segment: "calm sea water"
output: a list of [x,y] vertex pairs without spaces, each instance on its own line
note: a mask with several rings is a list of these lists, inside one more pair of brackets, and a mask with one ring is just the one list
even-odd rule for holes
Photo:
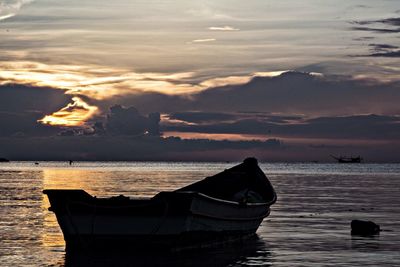
[[[41,190],[51,188],[81,188],[98,197],[103,197],[122,194],[134,197],[148,197],[164,190],[172,190],[221,171],[236,164],[234,163],[179,163],[77,162],[72,166],[59,162],[40,162],[39,166],[31,162],[15,162],[11,163],[0,163],[0,266],[400,266],[400,164],[356,164],[352,165],[332,164],[260,164],[276,189],[279,201],[273,206],[271,215],[264,220],[257,233],[258,237],[243,244],[208,250],[167,255],[160,251],[153,251],[145,255],[103,255],[66,255],[64,251],[64,241],[53,213],[47,210],[49,202]],[[351,219],[361,219],[372,220],[381,225],[382,231],[378,237],[356,237],[350,235],[350,223]]]

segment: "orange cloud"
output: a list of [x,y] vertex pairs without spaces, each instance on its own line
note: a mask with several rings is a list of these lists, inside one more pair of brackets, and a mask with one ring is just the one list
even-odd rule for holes
[[81,126],[90,118],[97,113],[98,109],[96,106],[91,106],[78,97],[72,97],[73,103],[68,104],[67,106],[56,112],[50,115],[46,115],[45,117],[37,121],[43,124],[51,125],[56,126]]

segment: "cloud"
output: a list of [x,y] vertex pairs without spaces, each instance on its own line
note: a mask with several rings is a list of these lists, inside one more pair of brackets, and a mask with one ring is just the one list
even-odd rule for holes
[[84,95],[92,99],[100,100],[110,98],[121,95],[133,95],[142,94],[148,92],[157,92],[170,95],[187,95],[207,89],[209,87],[221,86],[231,84],[242,84],[248,82],[253,76],[276,76],[283,72],[261,72],[246,74],[239,76],[210,77],[212,78],[197,77],[198,74],[194,72],[136,72],[128,69],[120,68],[108,68],[97,65],[76,65],[46,64],[28,61],[16,61],[0,62],[0,84],[10,83],[23,84],[56,88],[67,90],[66,94],[77,95]]
[[46,87],[38,87],[8,84],[10,85],[0,85],[0,136],[9,136],[13,135],[24,136],[46,136],[56,134],[60,129],[56,127],[52,127],[40,124],[36,121],[48,114],[60,109],[68,104],[71,100],[71,96],[65,95],[65,91]]
[[226,123],[234,122],[240,120],[254,119],[255,120],[272,122],[277,123],[286,123],[290,122],[294,120],[296,121],[301,119],[301,116],[279,115],[270,114],[266,113],[254,112],[233,112],[229,113],[225,112],[216,112],[198,111],[194,112],[188,111],[186,112],[174,112],[167,115],[164,119],[162,124],[170,124],[174,125],[174,121],[180,123],[178,122],[182,122],[186,125],[201,125],[213,123]]
[[5,139],[0,137],[0,146],[2,149],[2,155],[13,160],[85,160],[116,161],[147,160],[151,161],[162,160],[176,160],[183,161],[204,160],[209,161],[234,160],[240,161],[249,156],[255,156],[263,154],[275,154],[281,150],[283,144],[278,140],[274,139],[263,141],[236,141],[190,140],[184,140],[176,137],[166,138],[143,136],[132,137],[116,136],[57,136],[50,138],[22,138],[14,137]]
[[198,113],[184,113],[185,116],[175,114],[170,117],[180,118],[184,122],[197,122],[195,123],[163,124],[162,128],[164,132],[184,133],[189,133],[195,137],[196,133],[205,134],[210,134],[231,135],[235,134],[259,136],[259,138],[267,139],[273,137],[280,139],[303,139],[316,140],[321,139],[340,140],[338,139],[351,140],[357,140],[386,141],[391,140],[396,141],[400,135],[400,116],[366,115],[340,116],[322,117],[310,118],[303,116],[272,116],[269,114],[256,114],[257,116],[250,114],[231,114],[230,118],[223,113]]
[[[379,89],[368,83],[351,80],[341,80],[330,77],[290,72],[279,76],[254,78],[248,84],[213,88],[189,98],[164,95],[161,101],[168,106],[172,103],[163,101],[176,101],[174,105],[169,107],[175,111],[164,115],[160,126],[160,115],[156,113],[144,115],[132,107],[128,108],[118,105],[112,107],[104,122],[100,123],[99,117],[91,135],[60,127],[52,127],[39,124],[35,121],[49,111],[53,112],[61,109],[74,101],[70,95],[64,95],[64,91],[49,88],[21,87],[18,97],[18,87],[3,86],[4,91],[0,98],[1,106],[0,123],[9,126],[0,128],[0,144],[6,156],[11,156],[20,159],[55,159],[142,160],[170,160],[175,159],[212,160],[221,159],[230,160],[251,155],[259,155],[263,158],[299,159],[308,153],[321,156],[333,153],[343,154],[344,148],[361,151],[368,155],[369,151],[376,151],[389,142],[395,148],[400,134],[400,117],[396,115],[339,115],[321,116],[317,113],[305,115],[290,115],[289,111],[284,112],[282,107],[291,106],[290,102],[281,101],[280,93],[286,96],[294,94],[297,99],[303,93],[322,89],[338,89],[342,94],[342,101],[350,96],[343,93],[360,87],[370,93],[366,88],[386,94],[387,87]],[[273,113],[260,109],[261,105],[251,106],[255,111],[237,111],[249,107],[246,94],[240,96],[242,103],[238,107],[233,95],[242,90],[262,102],[264,107],[270,107],[276,98],[282,113]],[[331,96],[317,100],[308,94],[307,105],[320,102],[316,109],[336,100]],[[219,100],[229,101],[222,110],[209,101],[217,96]],[[356,91],[350,102],[358,101],[365,102],[364,96]],[[71,112],[87,110],[77,105],[71,105],[66,111]],[[396,156],[387,145],[385,158],[393,160]],[[399,113],[397,95],[389,94],[397,108],[393,112]],[[152,109],[159,110],[163,107],[156,104],[154,95],[151,96]],[[169,136],[179,136],[183,138],[158,138],[163,131]],[[372,94],[375,103],[381,101],[387,105],[387,101]],[[267,100],[272,92],[275,98]],[[36,136],[53,136],[46,139]],[[36,108],[41,106],[46,107],[40,111]],[[197,101],[205,101],[200,107]],[[41,147],[41,152],[37,154],[37,147]],[[268,93],[263,97],[259,92]],[[312,152],[316,148],[319,154]],[[31,97],[25,99],[25,94]],[[7,103],[11,99],[14,103]]]
[[204,89],[189,82],[195,73],[191,72],[161,73],[153,72],[137,72],[122,68],[108,68],[97,65],[75,65],[45,64],[36,62],[22,61],[0,62],[0,84],[5,83],[14,83],[38,86],[46,86],[55,88],[66,89],[68,94],[82,94],[95,99],[102,99],[112,97],[113,95],[130,94],[135,94],[148,91],[155,91],[167,94],[183,94],[201,90]]
[[356,57],[380,57],[395,58],[400,57],[400,50],[398,46],[386,44],[369,44],[369,47],[371,47],[371,52],[370,54],[360,55],[356,55]]
[[[59,106],[41,114],[36,121],[51,113],[56,121],[71,117],[74,126],[83,126],[83,122],[89,122],[85,127],[99,119],[93,118],[92,107],[98,107],[100,112],[106,114],[109,107],[119,103],[124,106],[134,106],[146,114],[158,112],[163,113],[162,127],[161,131],[176,132],[191,132],[221,134],[260,135],[269,136],[270,132],[276,133],[277,125],[296,124],[301,124],[310,118],[323,116],[330,117],[347,116],[351,114],[368,114],[395,115],[400,113],[398,106],[400,99],[400,82],[381,82],[365,78],[354,79],[342,76],[317,75],[291,71],[273,75],[257,76],[244,80],[240,83],[210,83],[218,86],[206,88],[197,93],[178,95],[170,95],[152,92],[129,94],[102,99],[93,99],[79,95],[64,95],[66,101]],[[147,132],[157,136],[160,132],[159,125],[160,115],[143,115],[136,109],[117,106],[110,114],[104,125],[104,130],[108,133],[115,135],[141,135]],[[389,46],[383,44],[378,44],[372,48],[385,49]],[[59,90],[60,96],[69,91]],[[62,122],[59,126],[68,124]],[[285,127],[278,127],[281,131]]]
[[193,40],[190,42],[188,43],[204,43],[213,42],[217,40],[218,39],[212,38],[209,38],[205,39],[197,39]]
[[22,7],[22,6],[30,3],[34,1],[35,0],[0,0],[0,21],[15,16]]
[[389,49],[396,49],[400,47],[388,44],[369,44],[370,48],[371,46],[374,51],[383,51],[381,50],[385,51]]
[[147,93],[138,95],[114,97],[98,103],[99,106],[108,107],[112,103],[120,103],[127,106],[132,105],[146,113],[158,111],[162,113],[171,113],[179,111],[200,111],[232,113],[230,112],[256,112],[282,114],[303,114],[309,116],[324,116],[356,114],[399,114],[398,104],[400,100],[400,82],[382,82],[374,80],[369,77],[360,77],[356,79],[344,76],[314,75],[298,72],[287,72],[278,76],[270,77],[255,77],[243,84],[227,85],[219,87],[212,87],[188,96],[166,95],[158,93]]
[[[400,17],[392,17],[394,18],[390,18],[375,20],[353,21],[350,23],[359,25],[361,26],[352,27],[353,30],[363,31],[367,31],[379,33],[398,33],[400,32],[400,28],[398,28],[400,25]],[[383,28],[379,26],[390,27],[388,28]],[[373,25],[372,27],[367,25]]]
[[365,36],[363,37],[359,37],[352,39],[355,41],[367,41],[375,39],[375,37],[369,36]]
[[[377,20],[373,20],[355,21],[351,22],[354,24],[361,25],[352,28],[353,30],[360,31],[367,31],[381,34],[385,34],[400,33],[400,17],[392,17],[394,18],[389,18]],[[373,52],[365,55],[355,55],[358,57],[379,57],[392,58],[396,58],[400,57],[400,50],[397,45],[385,44],[368,44],[372,51]]]
[[49,115],[44,116],[43,118],[37,121],[43,124],[57,126],[84,126],[85,122],[94,116],[98,112],[98,108],[94,106],[88,104],[79,97],[72,97],[72,103],[70,103],[65,107]]
[[378,33],[399,33],[400,31],[400,29],[396,28],[397,29],[378,28],[370,27],[353,27],[350,29],[360,31],[366,31]]
[[167,123],[175,120],[176,121],[181,122],[183,121],[189,124],[192,123],[208,123],[218,121],[218,122],[222,122],[236,120],[237,118],[236,114],[208,112],[173,112],[175,113],[168,114],[168,116],[165,120]]
[[152,113],[147,117],[143,116],[137,109],[133,107],[125,108],[120,105],[115,105],[110,108],[110,112],[107,116],[105,124],[105,128],[107,132],[113,135],[142,135],[146,133],[153,135],[159,135],[160,133],[159,127],[160,115],[159,113]]
[[373,57],[381,57],[396,58],[400,57],[400,50],[395,50],[397,51],[387,51],[376,53],[369,54],[368,56]]
[[395,26],[400,26],[400,17],[395,17],[391,18],[383,19],[375,21],[376,22],[377,22],[390,25]]
[[400,17],[393,17],[391,18],[382,19],[374,20],[368,20],[358,21],[354,21],[351,23],[362,25],[380,24],[388,25],[393,26],[400,26]]
[[239,31],[240,29],[232,27],[233,26],[214,26],[207,28],[212,31]]
[[[374,113],[391,112],[398,109],[395,102],[400,100],[400,92],[398,83],[390,83],[368,82],[368,80],[356,80],[344,77],[316,76],[305,73],[293,72],[287,72],[275,77],[256,77],[247,83],[242,85],[226,86],[218,88],[211,88],[192,96],[194,100],[192,104],[193,109],[202,110],[206,108],[211,111],[243,111],[274,112],[296,114],[334,114],[338,115],[368,113]],[[380,99],[379,103],[375,99]],[[381,103],[385,103],[384,107]]]

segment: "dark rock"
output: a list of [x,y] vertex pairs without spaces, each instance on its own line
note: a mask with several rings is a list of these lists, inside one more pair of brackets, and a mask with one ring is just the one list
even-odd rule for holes
[[354,235],[361,235],[366,236],[379,234],[380,230],[380,226],[371,221],[356,220],[352,220],[351,223],[351,234]]

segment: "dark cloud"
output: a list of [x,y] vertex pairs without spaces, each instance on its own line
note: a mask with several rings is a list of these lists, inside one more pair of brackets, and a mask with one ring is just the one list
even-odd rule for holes
[[355,57],[382,57],[395,58],[400,57],[400,50],[398,46],[387,44],[369,44],[369,47],[371,47],[371,53],[363,55],[358,55]]
[[357,21],[353,21],[350,23],[361,25],[381,24],[392,26],[400,26],[400,17],[394,17],[390,18],[374,20],[369,20]]
[[[323,76],[297,72],[289,72],[276,77],[257,77],[245,84],[212,88],[190,96],[175,96],[149,93],[103,101],[91,100],[91,104],[100,105],[104,113],[111,106],[108,116],[98,119],[90,131],[57,128],[40,125],[36,121],[45,115],[61,109],[71,102],[72,97],[64,94],[62,90],[21,86],[3,87],[0,93],[1,111],[0,122],[8,127],[1,128],[0,143],[4,156],[16,159],[63,159],[72,158],[83,159],[122,160],[223,159],[233,160],[237,155],[244,156],[257,151],[267,158],[293,159],[298,158],[314,149],[321,153],[344,153],[339,142],[366,140],[372,143],[378,141],[396,143],[400,134],[399,104],[400,98],[400,87],[398,83],[381,83],[370,80],[356,80],[334,76]],[[258,135],[286,140],[284,144],[278,140],[272,139],[265,142],[259,141],[242,141],[186,140],[178,138],[159,138],[160,131],[249,135]],[[291,140],[301,140],[302,148],[292,148]],[[160,115],[157,111],[167,115],[160,128]],[[332,140],[327,144],[315,144],[315,140]],[[370,114],[368,113],[387,114],[393,115],[362,115],[356,116],[347,114]],[[383,44],[372,48],[391,49]],[[366,146],[357,146],[367,155]],[[41,147],[41,152],[35,155],[36,147]],[[378,148],[371,145],[368,151]],[[46,139],[37,136],[51,136]],[[122,103],[113,106],[110,103]],[[122,105],[135,107],[124,108]],[[391,152],[392,158],[397,157]],[[299,149],[294,152],[290,149]]]
[[374,21],[377,22],[389,25],[396,26],[400,26],[400,17],[396,17],[394,18],[390,18],[378,20]]
[[397,49],[400,47],[388,44],[369,44],[370,48],[371,46],[374,51],[383,51],[381,50],[385,51],[389,49]]
[[372,143],[360,144],[350,142],[342,146],[334,142],[315,144],[311,141],[300,144],[287,144],[275,139],[264,141],[223,141],[201,140],[185,140],[178,138],[164,138],[144,136],[139,137],[107,136],[57,136],[48,138],[36,137],[24,138],[16,137],[6,138],[0,137],[1,156],[16,160],[111,160],[115,161],[136,160],[148,160],[152,161],[163,160],[196,161],[239,161],[248,156],[256,156],[261,161],[308,161],[312,160],[331,161],[330,154],[345,155],[362,155],[367,162],[376,161],[396,162],[400,161],[399,152],[400,146],[399,142],[391,142],[379,144]]
[[374,57],[381,57],[396,58],[400,57],[400,50],[395,50],[397,51],[388,51],[376,53],[373,53],[367,56]]
[[355,41],[366,41],[375,39],[375,37],[369,36],[364,36],[366,37],[360,37],[352,39]]
[[168,115],[169,119],[182,121],[187,123],[204,124],[208,124],[216,122],[220,123],[225,122],[231,122],[240,120],[251,119],[274,122],[279,123],[285,123],[289,121],[296,120],[302,118],[298,116],[280,115],[273,115],[264,113],[254,112],[245,112],[229,113],[219,112],[221,113],[213,112],[202,112],[200,111],[192,112],[175,112]]
[[168,115],[170,119],[180,120],[191,123],[209,123],[214,122],[229,121],[237,119],[237,115],[235,114],[224,113],[206,112],[175,112]]
[[[377,33],[381,34],[387,34],[400,33],[400,17],[389,18],[376,20],[352,21],[351,24],[355,24],[359,26],[352,27],[352,30],[361,31],[365,31]],[[370,44],[369,47],[372,48],[372,52],[368,54],[362,55],[356,55],[362,57],[379,57],[396,58],[400,56],[400,50],[397,45],[385,44]]]
[[60,109],[65,106],[71,101],[72,97],[64,94],[66,91],[50,88],[44,88],[20,85],[0,85],[0,136],[5,136],[16,135],[20,136],[49,135],[57,133],[60,129],[53,127],[42,125],[36,121],[40,119],[44,116]]
[[[392,18],[381,19],[375,20],[353,21],[349,23],[351,23],[359,26],[352,27],[353,30],[366,31],[374,32],[379,33],[399,33],[400,31],[400,17],[394,17]],[[382,26],[385,27],[390,27],[388,28],[382,28]],[[368,26],[371,25],[373,26]]]
[[400,135],[400,116],[361,115],[357,116],[331,117],[323,117],[307,120],[303,123],[296,125],[288,125],[283,128],[284,132],[289,135],[293,134],[304,137],[317,138],[329,138],[334,139],[338,138],[358,140],[390,140],[397,140]]
[[[241,160],[246,156],[254,155],[254,151],[268,151],[273,152],[281,149],[282,144],[279,140],[273,139],[265,141],[224,141],[200,140],[185,140],[178,138],[164,138],[145,136],[130,137],[116,136],[72,136],[57,136],[49,138],[19,138],[15,137],[5,139],[0,137],[0,146],[4,155],[11,159],[32,160],[67,160],[71,159],[78,160],[166,160]],[[41,148],[40,153],[37,150],[37,146]]]
[[147,93],[139,95],[116,97],[97,104],[105,108],[115,103],[120,103],[126,106],[133,106],[146,113],[154,112],[169,113],[188,111],[202,111],[224,113],[253,112],[287,114],[328,115],[368,114],[372,113],[381,114],[396,114],[400,112],[398,104],[400,100],[400,84],[395,82],[389,83],[381,83],[370,80],[356,80],[344,77],[334,76],[317,76],[305,73],[295,72],[288,72],[276,77],[257,77],[245,84],[212,88],[188,97],[165,95],[158,93]]
[[353,7],[358,8],[373,8],[371,6],[365,5],[356,5]]
[[147,117],[143,116],[137,109],[133,107],[125,108],[120,105],[115,105],[110,108],[110,112],[107,116],[105,124],[105,128],[107,132],[113,135],[141,135],[147,132],[151,135],[160,135],[159,129],[160,113],[152,113]]
[[14,84],[7,85],[0,85],[0,111],[8,111],[12,112],[27,111],[36,111],[44,113],[49,113],[66,106],[67,103],[71,102],[72,97],[68,95],[65,95],[65,91],[63,90],[45,87],[38,87]]
[[[333,77],[323,77],[311,75],[306,73],[293,72],[289,72],[276,77],[257,77],[253,79],[247,84],[235,86],[229,86],[211,89],[200,93],[194,97],[195,101],[192,105],[195,109],[202,110],[206,109],[217,111],[254,111],[274,113],[293,114],[319,114],[342,115],[358,113],[381,113],[383,109],[398,109],[394,99],[400,100],[399,84],[368,84],[363,81],[358,81]],[[385,107],[382,109],[382,102],[378,103],[377,98],[385,103]]]
[[350,29],[360,31],[365,31],[379,33],[398,33],[400,32],[400,28],[391,28],[393,29],[384,28],[366,27],[357,26]]
[[280,138],[309,138],[338,139],[369,140],[397,140],[400,135],[400,116],[363,115],[357,116],[331,117],[310,118],[312,119],[303,118],[299,118],[284,122],[284,119],[278,123],[274,120],[268,120],[268,115],[263,119],[240,119],[239,115],[237,120],[233,122],[218,121],[216,115],[213,123],[203,124],[191,124],[169,125],[163,126],[163,130],[167,131],[176,132],[206,133],[239,134],[267,135],[277,136]]

